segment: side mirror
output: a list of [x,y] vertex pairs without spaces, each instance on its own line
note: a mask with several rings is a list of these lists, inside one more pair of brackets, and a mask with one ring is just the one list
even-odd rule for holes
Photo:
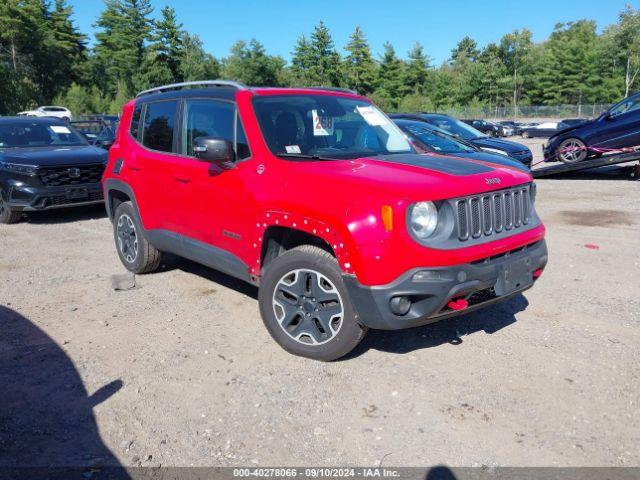
[[226,163],[234,161],[234,154],[233,145],[228,140],[217,137],[196,137],[194,141],[193,149],[195,157],[203,161]]
[[609,121],[613,119],[614,117],[614,115],[609,112],[605,112],[602,117],[602,120]]

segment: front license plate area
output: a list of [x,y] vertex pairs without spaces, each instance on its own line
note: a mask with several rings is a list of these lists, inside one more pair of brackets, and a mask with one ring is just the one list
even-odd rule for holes
[[529,286],[533,283],[533,275],[530,269],[528,259],[520,259],[503,265],[495,287],[496,294],[499,296],[508,295],[516,291],[521,290]]
[[88,197],[88,190],[85,188],[69,188],[67,189],[66,190],[66,195],[69,200],[79,199],[83,199]]

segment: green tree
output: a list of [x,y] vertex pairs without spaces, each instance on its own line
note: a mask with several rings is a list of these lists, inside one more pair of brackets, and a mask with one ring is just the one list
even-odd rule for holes
[[604,47],[601,51],[609,60],[610,73],[612,77],[622,77],[625,97],[629,95],[640,80],[640,9],[634,9],[631,5],[627,5],[619,15],[618,23],[607,28],[604,32]]
[[321,20],[312,33],[308,49],[310,64],[309,80],[312,85],[319,86],[340,86],[342,82],[341,61],[328,28],[327,28]]
[[145,58],[146,48],[146,43],[150,38],[153,26],[150,16],[153,10],[150,4],[150,0],[106,0],[106,8],[100,15],[95,25],[99,30],[96,34],[96,44],[94,51],[97,62],[106,74],[105,78],[95,79],[103,86],[102,90],[115,94],[120,82],[127,83],[127,90],[132,90],[133,80],[139,72]]
[[220,64],[213,56],[205,52],[203,46],[201,39],[196,35],[192,35],[185,32],[183,38],[183,49],[179,61],[179,68],[180,74],[184,81],[195,81],[211,79],[217,79],[220,75]]
[[421,44],[416,42],[416,43],[412,49],[408,54],[408,61],[404,70],[403,81],[406,93],[416,93],[420,94],[424,93],[429,72],[430,64],[430,58],[424,53],[424,49]]
[[237,80],[249,85],[262,86],[277,86],[281,84],[282,71],[286,62],[280,57],[267,55],[263,45],[253,38],[248,44],[243,41],[238,41],[232,46],[231,55],[224,60],[223,65],[223,76],[230,79]]
[[362,94],[367,95],[373,91],[376,79],[377,67],[376,63],[372,56],[370,48],[366,38],[359,26],[357,26],[351,36],[348,44],[345,49],[348,53],[344,62],[344,71],[348,87],[353,89]]
[[500,55],[503,63],[512,77],[512,101],[517,117],[517,111],[518,103],[523,94],[522,89],[524,82],[524,77],[530,72],[529,53],[532,47],[531,32],[527,29],[521,29],[505,35],[501,39],[499,47]]
[[451,53],[451,63],[455,63],[464,60],[468,60],[474,62],[479,58],[480,52],[477,45],[477,42],[469,36],[465,36],[462,40],[461,39]]
[[383,109],[392,110],[396,110],[402,95],[403,87],[403,77],[404,63],[401,59],[397,57],[394,47],[389,41],[383,45],[384,51],[381,57],[378,72],[377,88],[373,96],[375,100]]

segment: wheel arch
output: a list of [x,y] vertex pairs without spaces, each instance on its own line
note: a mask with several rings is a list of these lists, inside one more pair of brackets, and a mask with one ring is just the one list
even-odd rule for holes
[[343,234],[337,229],[324,222],[300,215],[273,211],[264,213],[257,223],[258,232],[256,240],[253,244],[255,259],[251,268],[252,275],[259,276],[265,266],[276,257],[284,252],[296,247],[307,244],[315,246],[329,253],[336,258],[343,273],[353,274],[353,270]]
[[131,201],[138,215],[140,215],[134,192],[129,185],[119,180],[111,179],[106,180],[104,188],[105,192],[105,205],[108,216],[110,220],[113,220],[115,211],[120,204],[127,201]]

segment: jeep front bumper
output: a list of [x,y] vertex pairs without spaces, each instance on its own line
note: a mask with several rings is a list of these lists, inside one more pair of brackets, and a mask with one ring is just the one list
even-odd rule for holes
[[[360,323],[371,328],[388,330],[414,327],[434,322],[451,316],[460,315],[515,296],[531,287],[546,265],[548,257],[546,244],[544,239],[518,249],[471,263],[445,267],[427,267],[411,269],[390,284],[379,286],[365,286],[360,284],[354,276],[344,275],[344,281]],[[405,314],[401,315],[392,312],[392,299],[402,297],[410,301],[410,306]]]

